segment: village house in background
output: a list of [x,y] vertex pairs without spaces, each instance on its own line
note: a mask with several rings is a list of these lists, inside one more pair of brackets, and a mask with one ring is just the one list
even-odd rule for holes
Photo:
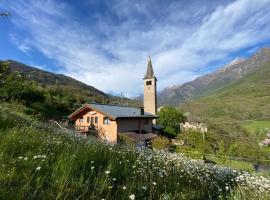
[[157,80],[154,74],[152,65],[150,57],[149,58],[146,74],[144,78],[144,108],[140,108],[116,105],[108,105],[92,103],[83,105],[82,107],[78,109],[68,117],[74,122],[74,126],[77,131],[83,134],[89,135],[90,134],[94,135],[111,143],[117,144],[120,139],[120,135],[124,135],[132,139],[136,143],[145,142],[154,138],[158,135],[153,133],[153,124],[158,117],[156,114],[157,110],[156,85]]
[[180,124],[180,129],[184,131],[192,130],[200,132],[205,132],[203,133],[207,132],[207,128],[206,124],[197,122],[185,122]]
[[267,132],[267,137],[262,141],[259,143],[261,146],[270,146],[270,131],[268,134]]
[[207,126],[205,123],[201,123],[199,119],[194,116],[193,116],[189,113],[185,113],[184,116],[186,119],[184,123],[180,123],[180,130],[183,131],[187,131],[191,130],[200,132],[205,133],[208,131]]

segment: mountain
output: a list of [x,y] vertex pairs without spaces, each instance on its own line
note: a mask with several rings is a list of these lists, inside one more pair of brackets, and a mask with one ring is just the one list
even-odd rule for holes
[[[253,71],[245,75],[241,75],[242,77],[236,81],[217,91],[206,97],[201,98],[187,102],[181,105],[181,109],[189,112],[193,115],[201,117],[203,119],[210,121],[220,121],[223,125],[226,121],[249,120],[270,120],[270,59],[259,66],[253,67]],[[268,51],[264,50],[259,54],[255,55],[249,62],[245,61],[247,68],[256,62],[257,65],[260,59],[265,58],[262,53],[266,56]]]
[[63,90],[68,90],[72,93],[76,94],[80,98],[84,101],[85,100],[93,102],[94,101],[101,103],[119,104],[138,105],[140,104],[140,102],[126,98],[120,97],[105,93],[93,87],[83,83],[75,79],[61,74],[57,74],[39,69],[16,61],[10,60],[6,60],[9,64],[9,70],[12,72],[16,71],[26,76],[26,77],[42,86],[47,87],[57,87]]
[[108,96],[108,95],[101,91],[91,86],[85,84],[77,80],[67,76],[60,74],[56,74],[46,71],[33,67],[24,64],[16,61],[11,60],[7,60],[8,63],[9,61],[9,66],[11,71],[16,71],[27,76],[29,79],[37,82],[44,85],[55,85],[70,86],[80,88],[89,91],[90,93],[94,93],[98,95],[103,95]]
[[204,76],[199,77],[192,81],[179,86],[172,87],[166,88],[158,94],[158,99],[159,105],[172,105],[177,106],[186,101],[202,97],[207,96],[224,87],[238,80],[246,75],[255,71],[259,68],[262,64],[270,61],[270,48],[264,48],[246,60],[242,58],[237,58],[230,63],[226,65],[214,72]]

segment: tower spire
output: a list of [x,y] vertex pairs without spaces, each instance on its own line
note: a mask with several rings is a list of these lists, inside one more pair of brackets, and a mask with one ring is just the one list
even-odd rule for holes
[[[144,108],[145,112],[155,115],[156,115],[157,111],[157,80],[154,74],[153,69],[153,68],[150,56],[149,57],[147,66],[147,70],[144,79]],[[156,123],[155,119],[154,121],[153,119],[153,123]]]
[[146,73],[145,78],[154,78],[154,74],[151,60],[151,59],[150,55],[148,61],[147,69]]

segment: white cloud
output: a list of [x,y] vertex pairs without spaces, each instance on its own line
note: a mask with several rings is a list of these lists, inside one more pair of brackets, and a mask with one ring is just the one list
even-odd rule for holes
[[18,49],[27,54],[28,54],[28,53],[31,49],[29,45],[27,44],[30,43],[26,40],[24,41],[20,41],[14,34],[9,34],[9,37],[12,43],[16,46],[17,46]]
[[[161,5],[151,1],[137,1],[131,6],[129,1],[109,1],[110,5],[106,0],[104,10],[99,11],[95,10],[94,14],[85,13],[85,18],[79,18],[76,13],[76,9],[66,4],[48,0],[46,1],[20,1],[6,3],[15,14],[13,20],[15,26],[29,33],[28,38],[23,38],[19,41],[32,41],[24,47],[20,45],[25,43],[14,42],[18,47],[27,52],[30,48],[37,49],[49,58],[57,61],[60,67],[57,71],[73,77],[104,91],[114,91],[118,93],[123,92],[125,96],[133,96],[142,92],[142,78],[145,73],[148,55],[152,56],[154,70],[158,78],[159,89],[174,84],[184,83],[198,76],[200,71],[207,71],[202,69],[219,60],[223,62],[228,59],[230,55],[243,49],[250,48],[270,38],[269,32],[270,28],[270,0],[264,0],[256,1],[252,0],[224,1],[193,1],[177,1],[169,3],[160,0]],[[89,9],[95,7],[95,2],[89,1]]]

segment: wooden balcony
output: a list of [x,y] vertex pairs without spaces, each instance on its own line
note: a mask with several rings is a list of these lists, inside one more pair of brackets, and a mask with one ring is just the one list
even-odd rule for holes
[[75,126],[75,130],[79,131],[80,132],[89,132],[91,127],[89,126]]
[[92,125],[88,126],[75,126],[75,130],[81,133],[87,134],[91,133],[96,134],[96,133],[98,129],[96,126]]

